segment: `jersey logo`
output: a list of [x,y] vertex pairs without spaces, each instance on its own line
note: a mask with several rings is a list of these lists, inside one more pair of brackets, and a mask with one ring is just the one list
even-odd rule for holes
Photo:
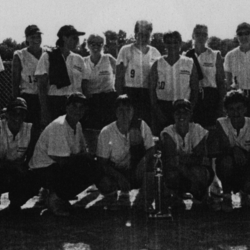
[[82,72],[82,68],[76,65],[75,66],[74,64],[73,69],[75,69],[80,72]]
[[190,75],[191,74],[190,71],[186,70],[180,70],[180,74]]
[[214,67],[214,64],[212,63],[205,63],[207,62],[203,63],[203,66],[206,67]]

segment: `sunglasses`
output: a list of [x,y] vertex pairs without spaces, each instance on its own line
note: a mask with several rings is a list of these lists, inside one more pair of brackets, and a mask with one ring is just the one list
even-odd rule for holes
[[91,42],[88,44],[93,47],[95,46],[100,47],[102,47],[103,43],[99,43]]
[[246,36],[250,35],[250,31],[241,32],[243,31],[237,33],[238,36]]

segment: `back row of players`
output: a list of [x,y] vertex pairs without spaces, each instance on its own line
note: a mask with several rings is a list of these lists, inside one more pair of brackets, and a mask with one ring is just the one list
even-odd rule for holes
[[[163,38],[167,51],[167,55],[161,56],[157,49],[149,45],[152,31],[152,23],[145,21],[138,21],[135,26],[135,43],[123,46],[119,52],[117,60],[110,55],[102,53],[105,40],[101,35],[91,34],[87,40],[87,45],[91,55],[84,58],[72,52],[79,43],[79,36],[86,34],[78,31],[72,26],[68,25],[61,27],[57,34],[58,38],[55,49],[45,52],[41,45],[41,30],[35,25],[30,25],[24,30],[28,47],[14,52],[12,75],[13,83],[13,97],[22,96],[27,102],[29,108],[28,119],[38,128],[44,127],[57,117],[65,113],[65,101],[67,96],[77,91],[81,92],[90,99],[90,109],[85,120],[85,127],[100,129],[116,118],[112,115],[113,105],[117,95],[126,93],[132,100],[138,115],[148,123],[156,136],[165,126],[173,123],[172,102],[178,99],[187,99],[191,101],[194,113],[194,121],[199,123],[203,126],[208,127],[215,125],[215,120],[223,114],[222,101],[227,90],[234,84],[238,88],[242,88],[248,97],[250,77],[249,72],[250,25],[244,22],[238,26],[236,31],[240,46],[226,54],[224,68],[220,52],[212,50],[205,45],[208,38],[208,28],[204,25],[195,25],[192,36],[194,43],[194,48],[187,52],[185,56],[179,54],[182,41],[180,33],[176,31],[165,33]],[[225,78],[224,69],[226,74],[226,83]]]
[[[71,52],[79,42],[78,37],[83,34],[70,25],[64,26],[58,31],[57,49],[42,54],[41,43],[41,33],[38,27],[34,25],[28,26],[25,31],[29,48],[16,52],[13,62],[13,96],[22,96],[26,101],[17,98],[7,107],[7,123],[3,123],[1,136],[8,135],[2,142],[9,141],[13,144],[13,149],[7,150],[8,143],[1,145],[8,153],[7,158],[16,155],[19,161],[25,147],[14,145],[21,137],[15,138],[24,127],[19,124],[28,110],[28,117],[38,132],[53,120],[40,137],[29,165],[30,169],[36,169],[35,174],[25,182],[21,178],[14,176],[15,182],[12,193],[13,207],[19,207],[24,196],[38,184],[47,187],[51,193],[49,200],[52,204],[52,212],[64,214],[66,208],[58,212],[58,196],[63,200],[68,200],[80,190],[92,183],[97,183],[101,191],[108,192],[115,188],[110,183],[127,193],[130,183],[143,185],[144,174],[152,164],[147,164],[152,158],[154,144],[148,123],[156,136],[162,131],[163,150],[168,183],[179,186],[178,192],[190,190],[197,198],[201,198],[214,176],[209,166],[203,166],[202,160],[205,155],[205,139],[208,132],[196,124],[190,125],[193,110],[194,114],[193,120],[207,126],[214,125],[217,118],[223,115],[223,101],[226,91],[222,61],[219,52],[205,47],[207,36],[207,26],[197,24],[193,33],[195,48],[187,52],[187,56],[180,55],[181,37],[177,31],[164,34],[164,41],[168,50],[167,56],[161,57],[155,48],[148,45],[153,25],[145,21],[137,21],[135,28],[136,43],[121,48],[117,61],[112,57],[101,53],[104,41],[100,35],[91,35],[88,39],[88,46],[90,50],[90,57],[83,58]],[[226,136],[225,143],[227,150],[225,158],[220,161],[224,187],[226,195],[232,189],[231,178],[236,176],[237,182],[248,184],[247,164],[248,138],[248,121],[244,117],[247,102],[240,92],[229,93],[224,104],[230,120],[224,118],[220,121],[223,131],[232,131],[219,134]],[[77,121],[83,117],[82,126],[99,129],[108,124],[99,135],[97,154],[105,171],[104,175],[111,178],[103,178],[103,168],[97,169],[93,167],[94,162],[87,160],[80,129]],[[237,27],[237,33],[241,46],[233,51],[233,58],[239,60],[246,54],[249,44],[250,26],[244,22]],[[232,73],[227,72],[228,89],[233,77],[241,88],[241,81],[246,75],[240,77],[241,69],[236,62],[233,68],[226,56],[225,65],[232,68]],[[242,167],[240,171],[231,171],[232,164],[227,161],[232,149],[236,164]],[[130,97],[120,96],[115,103],[116,95],[124,92]],[[144,147],[144,152],[137,146],[142,143]],[[88,103],[84,96],[78,92],[83,92],[88,98]],[[90,166],[83,171],[82,164]],[[28,72],[33,64],[33,74]],[[89,107],[88,117],[85,116],[87,107]],[[136,146],[135,153],[131,149],[134,144]],[[243,186],[244,191],[248,191],[248,186]],[[136,119],[142,117],[146,123]],[[41,121],[38,114],[40,110],[41,105]],[[16,136],[7,131],[15,131]],[[71,184],[72,180],[80,186]],[[247,95],[248,89],[243,88]],[[239,181],[244,177],[244,182]]]

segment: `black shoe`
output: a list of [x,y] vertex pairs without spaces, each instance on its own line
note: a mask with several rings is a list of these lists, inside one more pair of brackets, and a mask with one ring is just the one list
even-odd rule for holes
[[1,210],[0,211],[0,216],[12,216],[19,215],[21,211],[21,207],[16,205],[8,204],[10,205],[5,208]]

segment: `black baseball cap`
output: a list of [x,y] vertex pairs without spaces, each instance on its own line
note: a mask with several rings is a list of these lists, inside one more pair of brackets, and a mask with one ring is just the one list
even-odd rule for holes
[[22,98],[21,97],[17,97],[16,99],[10,101],[7,107],[7,112],[12,111],[16,109],[22,109],[26,111],[27,111],[27,105],[26,101]]
[[237,33],[242,30],[246,30],[250,31],[250,24],[249,24],[245,22],[242,23],[237,26],[236,34]]
[[178,110],[183,109],[188,111],[192,111],[192,109],[191,102],[186,99],[178,99],[180,100],[176,100],[173,104],[173,109],[175,113]]
[[66,106],[70,105],[72,103],[82,103],[86,105],[88,105],[89,102],[88,101],[86,97],[80,92],[75,92],[68,96],[66,103]]
[[85,35],[85,32],[81,32],[76,30],[74,27],[75,26],[69,25],[64,25],[66,26],[62,26],[59,30],[57,34],[58,37],[60,38],[64,36],[68,37],[69,36],[73,35],[80,36]]
[[38,34],[42,34],[42,33],[38,27],[37,25],[29,25],[25,30],[25,36],[27,37],[31,35]]

